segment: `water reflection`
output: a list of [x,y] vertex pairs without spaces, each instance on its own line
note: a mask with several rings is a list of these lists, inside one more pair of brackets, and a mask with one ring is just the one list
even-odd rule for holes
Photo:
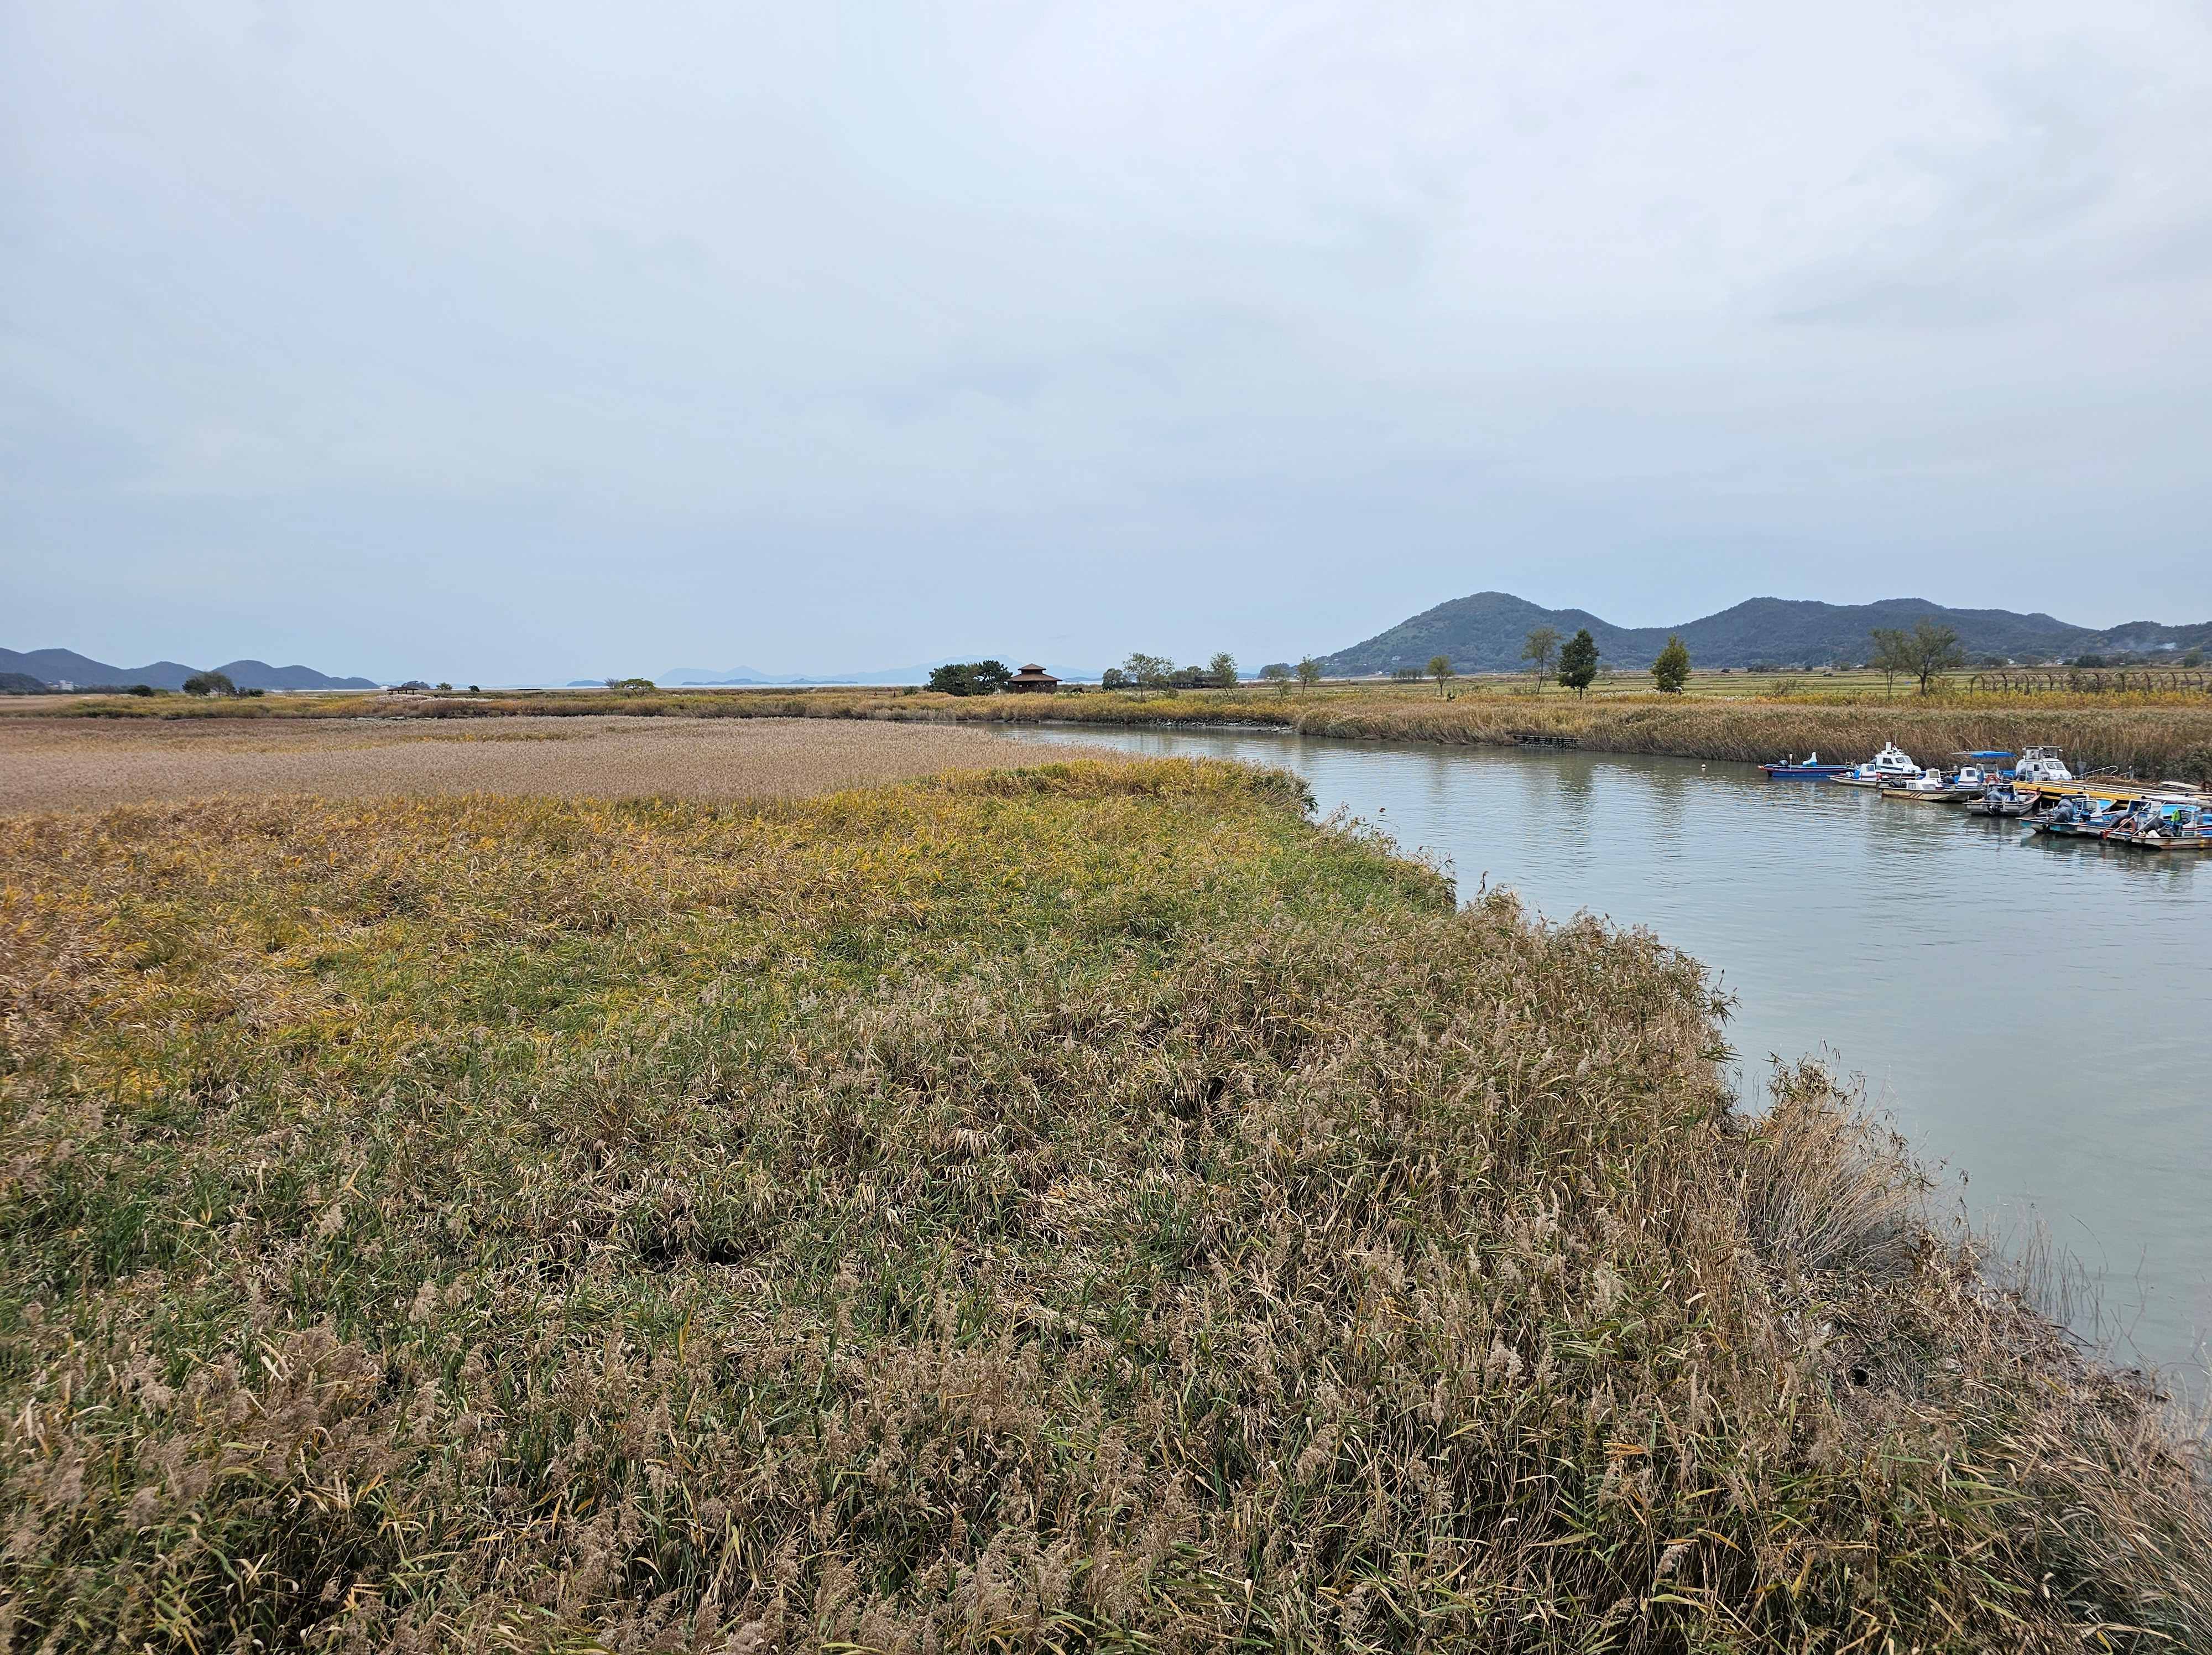
[[2188,1363],[2212,1317],[2211,1102],[2203,1079],[2212,1044],[2205,1009],[2212,955],[2212,860],[2028,836],[2020,826],[1832,785],[1768,782],[1752,767],[1594,754],[1445,748],[1243,733],[1052,730],[1009,739],[1085,739],[1140,752],[1209,754],[1295,770],[1307,780],[1324,815],[1342,806],[1450,863],[1465,896],[1486,878],[1555,920],[1585,910],[1650,929],[1707,962],[1738,1001],[1729,1037],[1742,1058],[1740,1084],[1756,1094],[1767,1062],[1828,1051],[1956,1181],[1972,1215],[2003,1233],[2040,1218],[2105,1285],[2109,1305],[2132,1319],[2140,1354],[2160,1363]]

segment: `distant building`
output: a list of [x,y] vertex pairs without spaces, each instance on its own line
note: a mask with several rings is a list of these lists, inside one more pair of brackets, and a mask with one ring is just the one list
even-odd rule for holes
[[1046,672],[1040,665],[1030,663],[1024,666],[1007,680],[1006,687],[1008,693],[1054,693],[1060,681],[1056,677]]

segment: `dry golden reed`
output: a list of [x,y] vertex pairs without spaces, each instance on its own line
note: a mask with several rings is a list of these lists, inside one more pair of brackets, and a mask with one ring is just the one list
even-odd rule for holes
[[674,691],[620,696],[586,692],[414,697],[355,696],[212,702],[105,698],[58,705],[53,711],[79,719],[277,721],[377,716],[432,721],[592,715],[721,720],[775,717],[950,722],[1076,722],[1132,726],[1246,724],[1340,738],[1506,745],[1528,734],[1571,738],[1585,749],[1757,763],[1811,751],[1857,760],[1893,739],[1926,763],[1939,763],[1955,751],[2057,745],[2081,769],[2106,768],[2212,784],[2212,701],[2201,693],[2160,696],[1880,694],[1861,681],[1844,691],[1821,690],[1819,680],[1776,679],[1791,693],[1672,696],[1612,692],[1582,700],[1557,690],[1537,697],[1486,678],[1462,684],[1454,699],[1400,686],[1340,686],[1284,694],[1258,688],[1144,696],[1106,692],[970,697],[863,689],[785,691]]
[[311,793],[336,796],[479,793],[612,797],[655,794],[716,800],[801,796],[956,768],[984,769],[1006,762],[1006,748],[984,732],[954,727],[787,720],[727,721],[526,717],[465,723],[334,720],[191,721],[0,720],[0,811],[81,809],[175,799]]
[[0,822],[0,1641],[16,1650],[2039,1650],[2204,1648],[2212,1638],[2212,1530],[2195,1449],[2163,1433],[2154,1398],[2088,1364],[1922,1219],[1913,1166],[1806,1069],[1752,1123],[1717,1080],[1717,1007],[1702,970],[1644,934],[1533,924],[1501,896],[1457,911],[1443,879],[1357,831],[1310,826],[1291,777],[1158,760],[1071,764],[765,806],[474,799],[198,804]]

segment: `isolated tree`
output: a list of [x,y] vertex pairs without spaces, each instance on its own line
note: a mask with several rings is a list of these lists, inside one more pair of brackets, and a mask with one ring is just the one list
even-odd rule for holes
[[1122,667],[1113,666],[1105,669],[1101,677],[1101,690],[1117,691],[1125,688],[1129,681]]
[[1279,662],[1267,664],[1261,669],[1260,677],[1262,681],[1273,685],[1279,694],[1287,694],[1293,677],[1293,669],[1286,663]]
[[1440,697],[1444,693],[1445,687],[1454,675],[1453,665],[1448,654],[1439,654],[1431,659],[1427,666],[1427,673],[1436,679]]
[[1656,687],[1662,693],[1682,694],[1689,678],[1692,666],[1690,655],[1678,636],[1670,635],[1668,642],[1654,660],[1650,670]]
[[1316,659],[1309,656],[1300,660],[1295,669],[1297,680],[1302,691],[1319,683],[1322,675],[1322,665]]
[[1586,629],[1580,629],[1565,645],[1560,653],[1558,677],[1563,686],[1574,690],[1579,697],[1583,697],[1598,673],[1599,649],[1593,635]]
[[1212,656],[1206,669],[1207,678],[1216,687],[1230,690],[1237,686],[1240,676],[1237,662],[1230,652],[1221,651]]
[[1534,629],[1527,636],[1521,654],[1522,659],[1531,663],[1536,691],[1540,694],[1544,678],[1549,675],[1559,643],[1559,636],[1555,629],[1547,625]]
[[1930,693],[1937,678],[1965,665],[1965,653],[1954,628],[1924,620],[1916,624],[1910,642],[1911,660],[1922,694]]
[[1916,678],[1920,694],[1929,694],[1936,678],[1964,665],[1965,656],[1955,630],[1923,618],[1908,633],[1900,629],[1875,629],[1871,635],[1876,648],[1872,663],[1893,685],[1897,675]]
[[236,685],[228,675],[217,670],[190,676],[181,686],[185,693],[200,696],[235,696],[239,693]]
[[1905,671],[1906,635],[1902,629],[1885,629],[1876,628],[1870,634],[1875,647],[1866,665],[1884,675],[1886,697],[1893,694],[1896,677]]

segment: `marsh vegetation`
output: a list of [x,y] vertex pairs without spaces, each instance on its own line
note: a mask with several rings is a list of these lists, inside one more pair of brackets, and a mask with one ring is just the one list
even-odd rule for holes
[[343,797],[473,793],[611,797],[649,795],[721,800],[802,796],[953,769],[986,769],[1005,762],[1004,747],[982,731],[960,726],[777,719],[735,721],[527,716],[480,721],[316,719],[158,721],[0,719],[0,811],[82,809],[182,798],[309,794]]
[[463,696],[300,696],[249,702],[143,702],[123,698],[48,699],[33,721],[240,722],[360,720],[426,721],[605,716],[699,720],[808,718],[901,722],[1097,723],[1111,725],[1250,725],[1321,735],[1465,745],[1510,745],[1532,735],[1597,751],[1757,763],[1811,751],[1864,758],[1892,740],[1927,759],[1959,751],[2058,745],[2080,770],[2112,768],[2146,777],[2212,782],[2212,698],[2196,690],[1974,691],[1958,683],[1936,694],[1886,694],[1880,674],[1699,675],[1686,678],[1679,692],[1655,691],[1633,680],[1599,676],[1575,697],[1534,694],[1531,678],[1439,678],[1433,691],[1407,683],[1300,685],[1286,667],[1284,678],[1229,688],[1066,689],[1054,696],[953,695],[892,688],[665,691],[617,697],[591,691],[504,692]]
[[15,1647],[639,1648],[2039,1648],[2201,1646],[2212,1633],[2212,1542],[2198,1462],[2145,1389],[2095,1368],[1921,1214],[1919,1174],[1812,1069],[1784,1074],[1762,1119],[1740,1116],[1717,1076],[1720,1009],[1703,969],[1645,935],[1533,923],[1503,896],[1461,910],[1443,879],[1360,831],[1312,826],[1286,776],[1162,759],[1065,764],[768,806],[471,799],[200,803],[1,823],[0,1402],[7,1418],[5,1612]]

